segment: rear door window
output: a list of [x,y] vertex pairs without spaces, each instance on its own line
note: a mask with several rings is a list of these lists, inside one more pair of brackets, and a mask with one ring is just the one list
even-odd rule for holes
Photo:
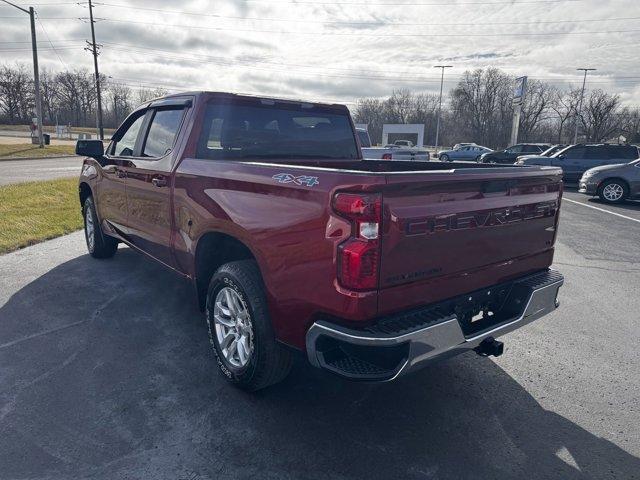
[[164,156],[172,151],[184,112],[184,108],[162,109],[156,111],[151,122],[143,150],[142,157],[150,157],[159,158]]
[[610,154],[611,158],[622,160],[632,160],[638,158],[638,149],[634,146],[626,146],[620,145],[622,146],[609,146]]
[[197,150],[198,158],[221,159],[276,159],[301,158],[324,159],[358,159],[358,151],[348,111],[342,112],[326,107],[294,102],[263,101],[257,100],[213,102],[207,106]]

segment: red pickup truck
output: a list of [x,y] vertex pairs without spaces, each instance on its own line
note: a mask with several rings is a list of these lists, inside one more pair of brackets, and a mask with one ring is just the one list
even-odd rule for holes
[[206,92],[167,96],[141,106],[124,121],[105,150],[101,141],[78,141],[75,153],[85,156],[79,186],[88,249],[93,258],[113,257],[121,241],[193,281],[208,323],[210,338],[220,370],[229,381],[248,390],[263,388],[286,377],[294,350],[304,351],[311,364],[352,380],[389,381],[433,360],[472,350],[482,355],[501,355],[503,346],[495,338],[555,310],[563,277],[551,269],[562,190],[561,169],[553,167],[523,167],[465,163],[364,161],[349,112],[344,106]]

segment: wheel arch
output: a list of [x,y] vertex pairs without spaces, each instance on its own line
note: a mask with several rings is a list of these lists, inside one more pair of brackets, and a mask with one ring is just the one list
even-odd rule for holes
[[93,193],[91,188],[87,182],[81,181],[78,188],[79,190],[79,199],[82,210],[84,214],[84,204],[86,200],[88,197],[93,195]]
[[239,260],[255,260],[262,276],[260,264],[257,257],[251,249],[246,243],[234,236],[218,231],[210,231],[203,234],[198,240],[196,246],[194,260],[194,276],[200,310],[204,310],[208,286],[212,276],[219,267],[226,263]]
[[607,182],[613,180],[619,181],[621,183],[629,190],[630,188],[629,182],[625,179],[621,177],[615,176],[611,176],[613,177],[607,177],[600,182],[598,186],[598,188],[599,188]]

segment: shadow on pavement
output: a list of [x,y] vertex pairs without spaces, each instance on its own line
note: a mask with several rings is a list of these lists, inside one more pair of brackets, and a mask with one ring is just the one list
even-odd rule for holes
[[468,355],[437,364],[396,383],[371,385],[345,382],[298,361],[286,382],[251,396],[228,386],[215,371],[204,324],[189,284],[127,249],[121,249],[113,260],[95,261],[84,255],[54,268],[13,295],[0,310],[0,475],[15,478],[55,477],[200,479],[205,478],[410,478],[554,478],[569,479],[636,478],[640,471],[640,460],[610,442],[596,436],[567,419],[541,407],[527,391],[492,361]]

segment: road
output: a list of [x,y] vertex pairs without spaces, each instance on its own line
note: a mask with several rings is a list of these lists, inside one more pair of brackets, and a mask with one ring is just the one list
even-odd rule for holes
[[46,180],[55,178],[79,176],[82,163],[82,158],[77,156],[70,156],[68,157],[19,160],[0,160],[0,185],[40,180]]
[[[549,316],[504,337],[506,353],[497,359],[481,358],[472,353],[441,362],[389,385],[348,383],[307,365],[300,357],[286,382],[251,396],[229,387],[215,370],[203,319],[189,284],[125,247],[112,260],[98,261],[87,257],[80,232],[0,257],[0,445],[0,478],[65,478],[224,479],[229,478],[316,479],[525,479],[640,479],[640,330],[638,326],[640,306],[640,223],[569,201],[563,202],[555,266],[567,277],[560,296],[561,308]],[[629,205],[623,211],[631,218],[639,218],[637,206]],[[575,193],[566,196],[584,200]]]

